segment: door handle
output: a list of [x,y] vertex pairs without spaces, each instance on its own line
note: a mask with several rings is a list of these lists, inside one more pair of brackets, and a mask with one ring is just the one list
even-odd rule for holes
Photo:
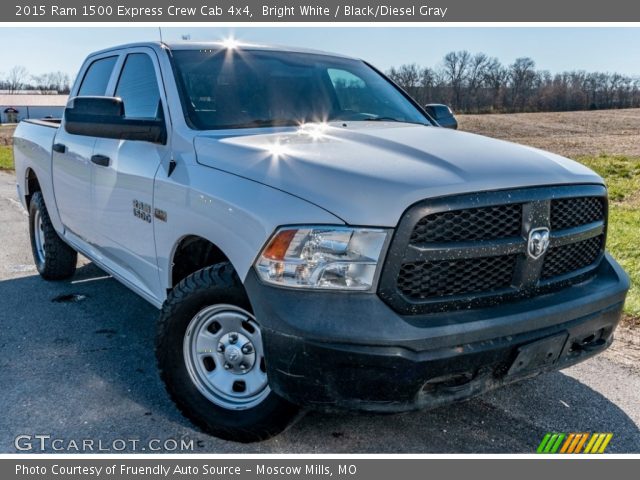
[[66,145],[59,143],[55,143],[54,145],[53,143],[52,150],[55,152],[65,154],[67,149]]
[[91,161],[95,164],[100,166],[107,167],[110,165],[110,157],[98,154],[91,157]]

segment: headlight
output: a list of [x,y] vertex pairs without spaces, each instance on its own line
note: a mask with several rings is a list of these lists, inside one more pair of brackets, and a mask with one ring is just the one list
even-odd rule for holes
[[374,284],[379,261],[387,240],[388,230],[378,229],[318,226],[305,226],[303,227],[283,227],[278,230],[263,250],[255,265],[260,278],[265,282],[281,286],[307,288],[357,290],[370,290]]

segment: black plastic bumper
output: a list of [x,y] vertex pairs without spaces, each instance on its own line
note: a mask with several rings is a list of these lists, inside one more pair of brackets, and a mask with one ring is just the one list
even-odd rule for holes
[[483,309],[401,317],[374,294],[312,291],[276,288],[262,284],[252,270],[245,282],[256,316],[262,327],[267,369],[271,387],[280,395],[296,404],[326,409],[347,408],[374,411],[400,411],[433,406],[465,399],[504,384],[577,363],[608,348],[620,317],[629,282],[623,270],[607,254],[594,278],[558,292]]

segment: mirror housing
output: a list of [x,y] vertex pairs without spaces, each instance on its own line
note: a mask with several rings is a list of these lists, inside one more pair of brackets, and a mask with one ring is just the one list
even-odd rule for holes
[[424,108],[431,117],[443,128],[456,129],[458,128],[458,123],[456,119],[452,109],[448,105],[440,104],[427,104]]
[[145,141],[154,143],[165,144],[167,135],[164,119],[130,119],[125,116],[125,106],[121,98],[113,97],[76,97],[70,100],[64,112],[64,122],[65,130],[71,134],[115,139]]

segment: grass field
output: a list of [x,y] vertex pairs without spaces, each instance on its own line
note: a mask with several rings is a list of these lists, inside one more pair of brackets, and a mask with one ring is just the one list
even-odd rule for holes
[[[626,323],[640,327],[640,204],[640,109],[622,110],[490,115],[459,115],[460,129],[545,149],[578,160],[596,171],[605,178],[610,194],[610,220],[608,240],[608,249],[632,277],[632,286],[625,308],[627,314]],[[0,126],[0,169],[11,169],[13,165],[10,146],[13,127]]]
[[13,159],[10,144],[11,146],[11,137],[14,130],[14,126],[0,125],[0,170],[13,170]]
[[10,146],[0,145],[0,170],[13,170],[14,166],[12,152]]

